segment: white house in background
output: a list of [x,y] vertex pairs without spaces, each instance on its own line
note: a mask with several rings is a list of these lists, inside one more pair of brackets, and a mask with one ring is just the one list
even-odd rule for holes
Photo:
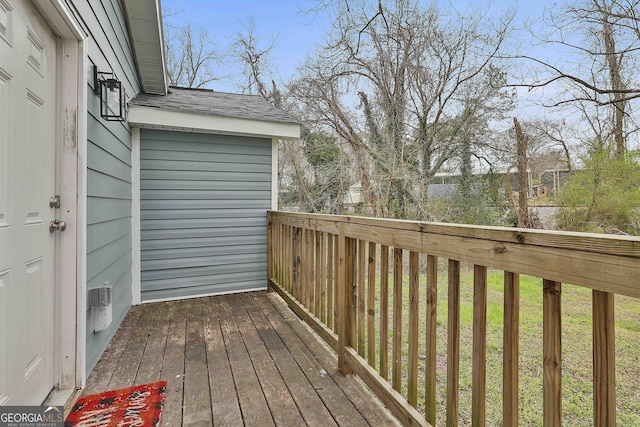
[[[131,305],[143,301],[266,288],[266,211],[276,204],[277,139],[299,137],[299,125],[259,97],[167,88],[160,4],[157,0],[0,0],[0,405],[66,404],[82,386]],[[102,117],[100,87],[104,101],[121,86],[130,101],[128,119],[113,122]],[[105,300],[91,290],[109,288],[112,295]],[[231,274],[233,263],[243,263],[243,274]],[[90,308],[110,301],[108,307]]]
[[359,181],[349,187],[348,195],[349,199],[346,203],[355,204],[359,204],[364,202],[363,194],[362,183]]

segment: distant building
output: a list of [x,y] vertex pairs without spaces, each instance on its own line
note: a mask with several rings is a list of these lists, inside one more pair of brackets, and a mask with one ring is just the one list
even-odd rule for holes
[[568,180],[572,172],[567,169],[556,169],[554,170],[547,170],[543,172],[540,176],[540,184],[546,186],[548,192],[548,196],[553,196],[557,195],[562,185],[564,185]]

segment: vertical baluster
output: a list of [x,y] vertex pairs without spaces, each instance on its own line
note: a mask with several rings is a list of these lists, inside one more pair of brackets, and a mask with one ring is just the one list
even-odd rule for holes
[[301,253],[302,249],[302,230],[295,226],[294,231],[294,268],[293,272],[294,288],[294,296],[303,304],[303,289],[300,282],[302,257]]
[[485,427],[486,368],[486,322],[487,300],[487,267],[476,265],[474,267],[474,295],[473,324],[473,351],[472,374],[472,425],[475,427]]
[[515,427],[519,425],[519,298],[519,275],[511,272],[504,272],[504,306],[503,355],[503,426],[508,427]]
[[365,354],[365,346],[366,342],[365,329],[365,284],[366,252],[366,245],[364,240],[358,240],[358,249],[357,298],[357,318],[358,354],[364,358]]
[[452,426],[454,427],[458,425],[459,402],[459,361],[460,339],[460,262],[455,260],[449,260],[448,271],[448,322],[447,369],[447,397],[446,420],[447,426]]
[[349,271],[352,267],[352,254],[350,249],[351,243],[351,239],[346,238],[344,234],[344,224],[340,222],[339,226],[338,247],[339,267],[337,271],[336,290],[338,309],[337,317],[338,329],[338,367],[341,373],[349,375],[352,371],[347,364],[345,356],[345,348],[352,345],[350,328],[353,326],[350,324],[351,312],[351,306],[350,302],[351,294],[351,272]]
[[379,370],[382,377],[388,381],[388,346],[389,332],[388,327],[389,295],[389,247],[385,245],[381,245],[381,251],[380,258],[381,262],[380,273],[380,352],[380,366]]
[[419,314],[419,253],[411,251],[409,257],[409,299],[410,303],[409,308],[408,361],[408,403],[415,407],[417,405],[418,361],[418,336]]
[[[339,303],[340,293],[340,282],[344,278],[339,274],[345,274],[340,272],[340,263],[343,262],[343,258],[340,258],[345,255],[339,253],[339,236],[336,236],[336,239],[334,243],[334,280],[333,285],[334,287],[333,291],[334,299],[334,317],[335,317],[340,309]],[[334,332],[338,333],[339,331],[338,322],[334,319]]]
[[357,279],[358,256],[357,253],[357,239],[347,239],[349,254],[349,258],[350,262],[348,272],[348,287],[350,292],[349,299],[349,313],[350,315],[348,320],[350,327],[350,346],[356,349],[357,345]]
[[328,234],[327,251],[328,260],[327,265],[327,324],[328,328],[333,330],[334,324],[334,287],[335,277],[337,270],[333,268],[337,261],[337,255],[334,251],[334,246],[335,236],[332,234]]
[[327,274],[328,270],[327,259],[327,233],[321,232],[319,237],[320,243],[320,254],[321,252],[320,260],[318,268],[320,269],[320,305],[319,309],[321,314],[320,318],[322,323],[326,324],[327,316],[326,311],[327,289]]
[[288,231],[287,232],[288,248],[286,261],[288,282],[289,291],[292,295],[296,295],[296,292],[294,284],[294,278],[295,256],[295,236],[293,228],[291,226],[287,226]]
[[593,384],[594,406],[594,427],[614,426],[616,422],[616,399],[615,376],[615,331],[614,294],[593,290],[592,294],[593,354]]
[[543,426],[548,427],[559,427],[562,423],[561,374],[562,363],[561,356],[561,283],[544,279],[543,284],[543,404]]
[[306,253],[305,257],[307,262],[306,269],[306,275],[307,279],[306,288],[307,293],[306,296],[306,307],[314,314],[315,280],[314,252],[315,248],[314,242],[315,238],[315,231],[308,229],[310,230],[306,230]]
[[296,249],[297,257],[296,256],[298,269],[296,276],[297,281],[298,299],[304,306],[306,300],[305,275],[304,271],[305,261],[304,256],[305,250],[305,246],[304,242],[306,233],[304,229],[296,228],[296,235],[298,240]]
[[322,232],[316,230],[315,235],[315,267],[314,272],[315,276],[314,283],[314,308],[313,312],[318,319],[322,317],[321,309],[322,289],[322,274],[321,274],[324,270],[322,262]]
[[368,314],[367,331],[368,361],[370,366],[375,367],[376,350],[375,327],[375,316],[376,312],[375,305],[376,279],[376,244],[370,241],[368,252],[368,291],[367,312]]
[[392,384],[394,389],[399,392],[401,391],[402,369],[402,301],[403,250],[400,248],[394,248],[394,267],[393,306],[393,320],[392,357],[393,361],[392,370]]
[[427,281],[426,304],[426,337],[425,341],[426,345],[425,358],[425,419],[432,425],[436,425],[436,362],[437,356],[436,352],[437,330],[437,291],[438,269],[438,257],[427,255]]

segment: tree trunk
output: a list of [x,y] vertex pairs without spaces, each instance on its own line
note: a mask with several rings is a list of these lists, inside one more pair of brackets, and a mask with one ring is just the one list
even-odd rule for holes
[[527,140],[517,119],[518,118],[514,118],[514,124],[516,136],[517,161],[518,179],[518,210],[517,214],[518,220],[518,227],[523,228],[528,228],[530,225],[528,207],[528,196],[527,173]]
[[620,69],[619,55],[616,51],[616,46],[612,24],[609,22],[607,12],[603,11],[603,34],[606,59],[609,70],[609,75],[612,89],[615,91],[613,95],[614,101],[612,105],[614,109],[613,113],[614,117],[613,129],[613,133],[616,146],[615,154],[616,158],[621,159],[626,151],[626,145],[623,131],[625,110],[626,104],[624,100],[625,96],[621,91],[626,88],[621,78]]

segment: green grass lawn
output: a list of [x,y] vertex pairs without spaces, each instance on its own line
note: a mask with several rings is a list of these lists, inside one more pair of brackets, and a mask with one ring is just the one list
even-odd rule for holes
[[[589,426],[593,424],[591,299],[591,290],[564,284],[562,290],[562,342],[563,364],[562,368],[563,424],[569,426]],[[542,425],[542,280],[522,275],[520,282],[520,425]],[[616,296],[616,361],[618,425],[625,426],[640,425],[640,302],[636,299]],[[487,425],[501,425],[502,395],[503,273],[489,270],[488,279],[487,328]],[[463,264],[461,286],[460,412],[461,425],[470,425],[471,411],[472,327],[473,311],[473,268]],[[447,278],[446,265],[441,260],[438,284],[437,400],[438,406],[438,425],[445,425],[446,384],[447,298]],[[424,392],[425,312],[424,307],[426,278],[421,274],[420,285],[419,403],[417,408],[424,413]],[[408,328],[408,309],[405,309],[403,320],[403,355],[407,354]],[[403,279],[403,304],[405,308],[409,305],[408,275],[405,268]],[[393,276],[389,281],[389,308],[393,303]],[[391,362],[391,337],[394,329],[389,318],[389,359]],[[406,362],[404,364],[403,394],[406,398]],[[376,307],[376,325],[379,325],[379,307]],[[379,289],[376,289],[376,300],[379,305]]]

